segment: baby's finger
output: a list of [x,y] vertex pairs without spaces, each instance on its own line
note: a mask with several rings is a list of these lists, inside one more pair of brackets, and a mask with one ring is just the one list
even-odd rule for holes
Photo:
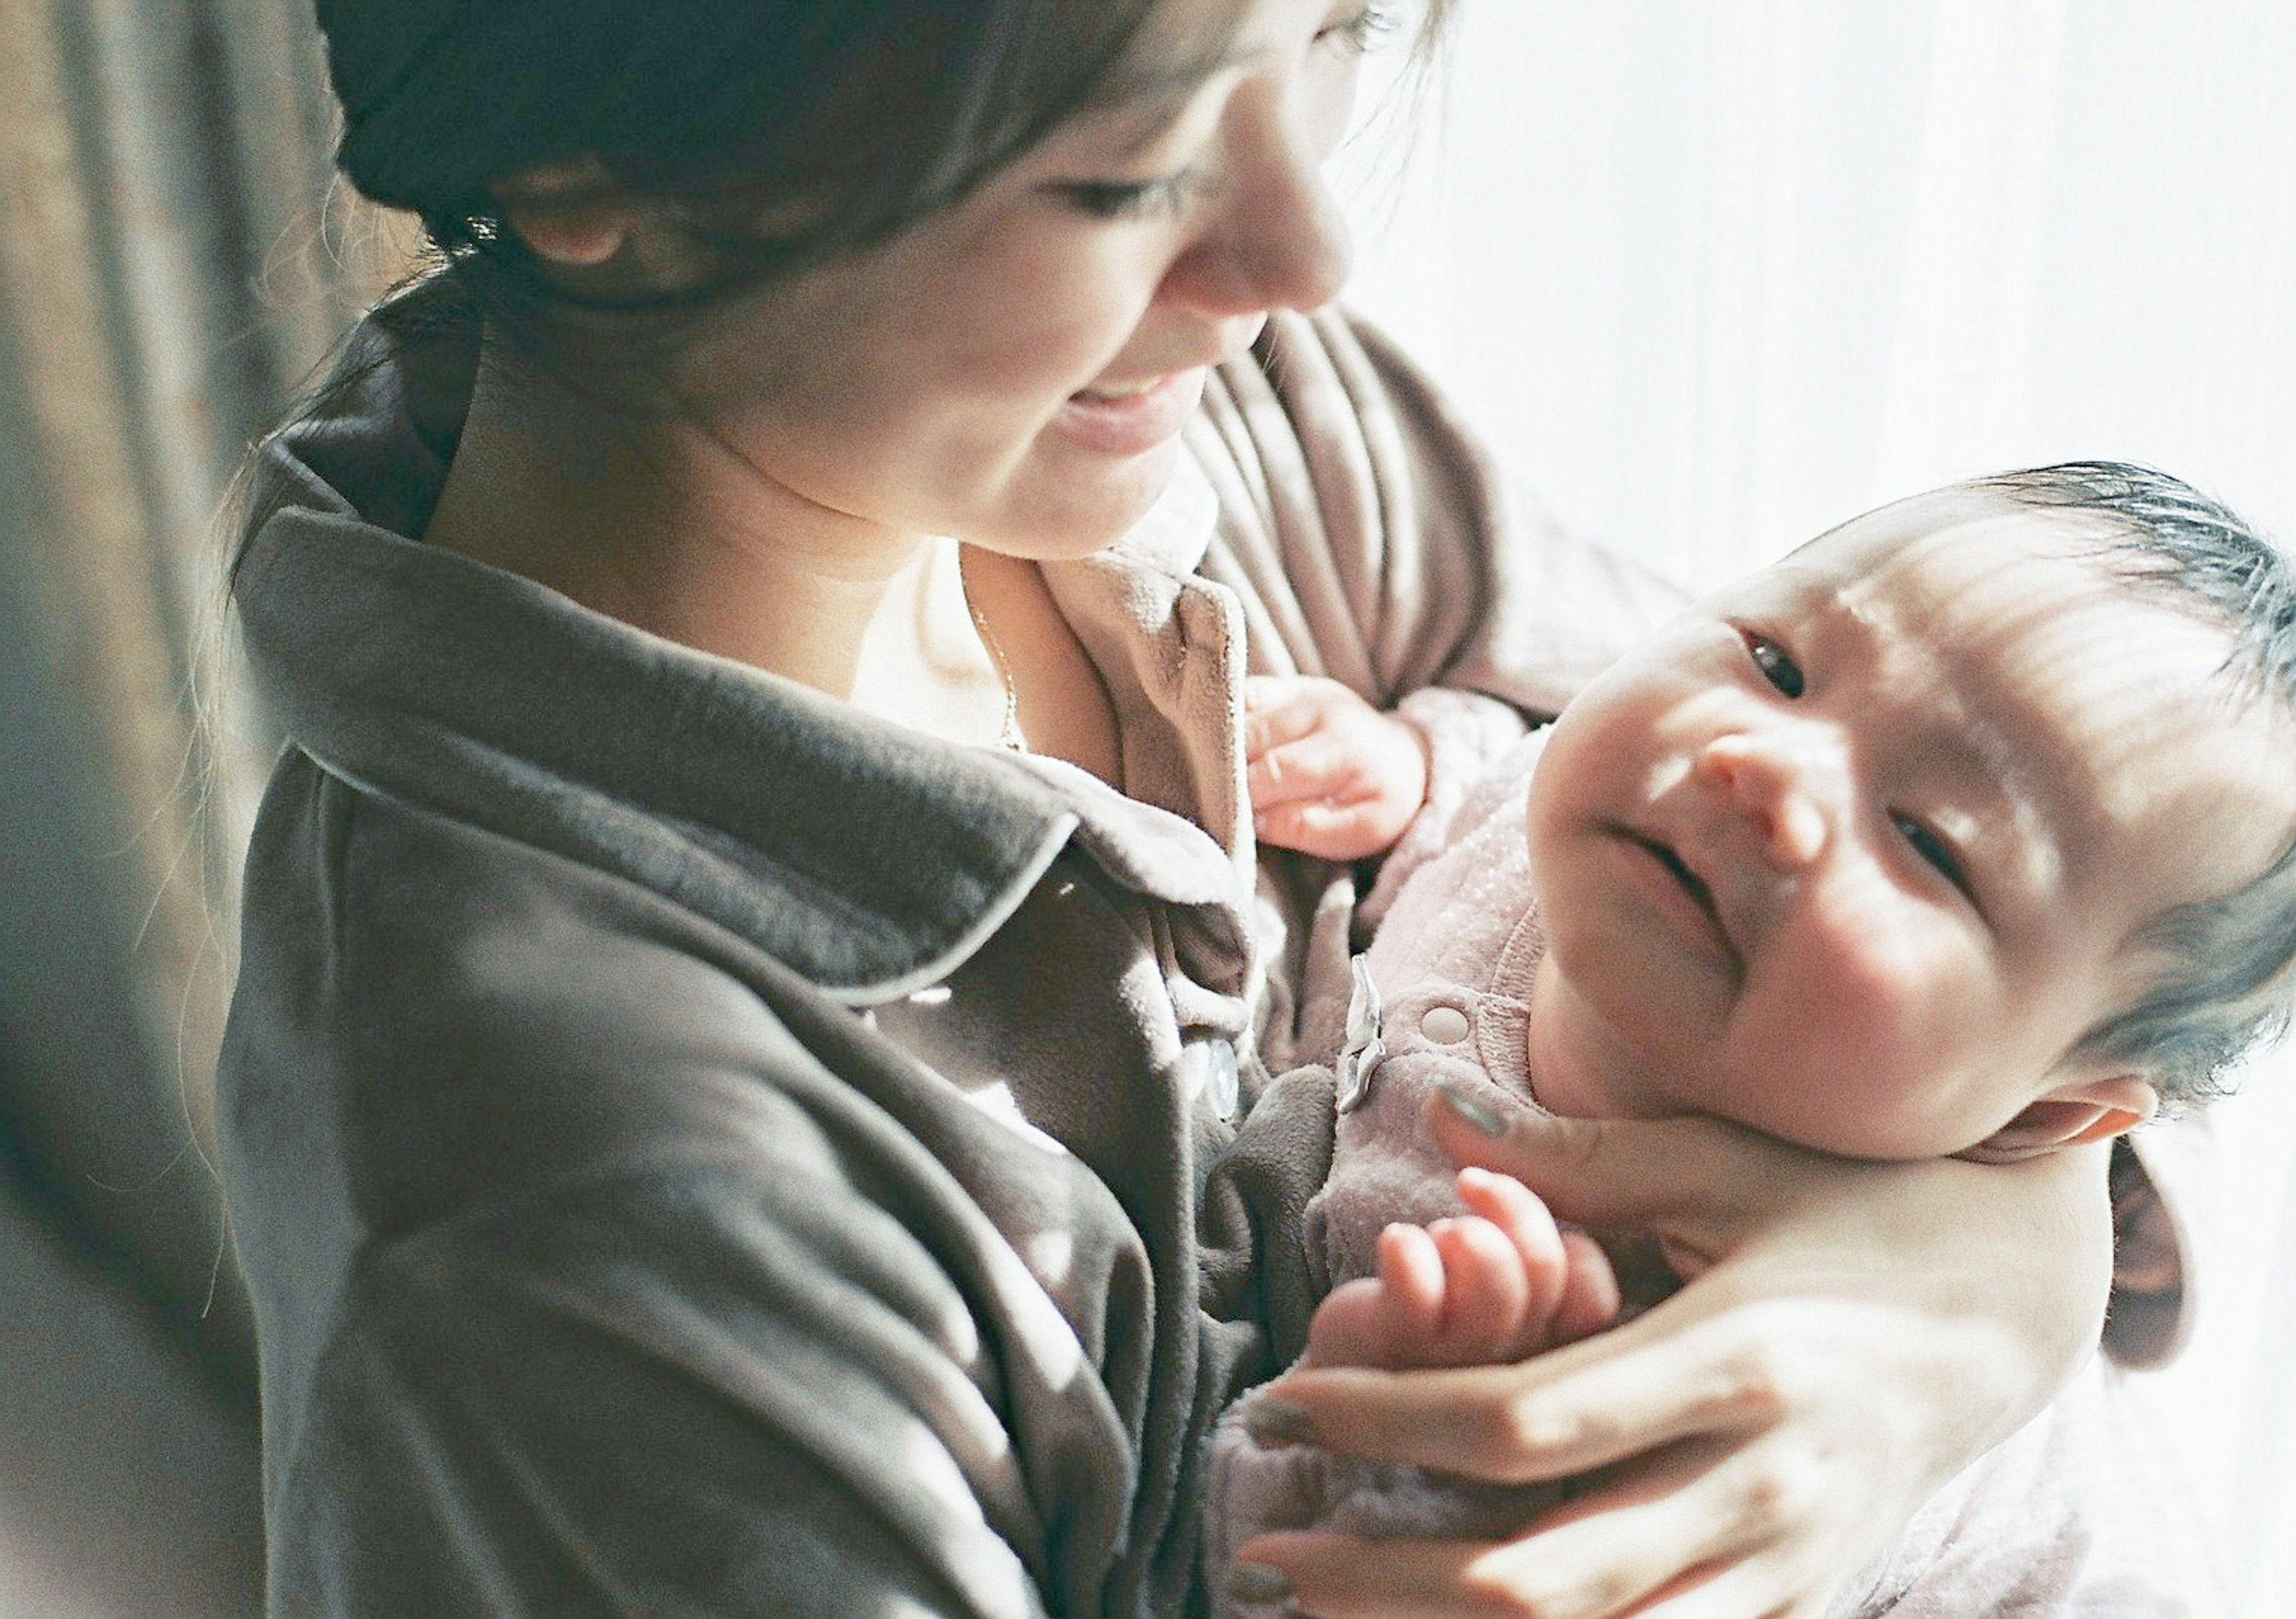
[[[1391,1342],[1405,1341],[1423,1345],[1434,1336],[1446,1307],[1447,1286],[1444,1263],[1434,1240],[1423,1227],[1398,1222],[1382,1229],[1376,1244],[1375,1269],[1382,1289],[1382,1320]],[[1416,1355],[1406,1358],[1401,1363],[1417,1364]]]
[[1254,810],[1254,835],[1261,844],[1300,851],[1329,861],[1354,861],[1379,853],[1390,846],[1393,833],[1380,823],[1380,805],[1373,800],[1352,803],[1314,800]]
[[1300,1364],[1310,1366],[1392,1366],[1399,1364],[1394,1353],[1394,1335],[1385,1292],[1378,1280],[1357,1278],[1334,1287],[1317,1307],[1309,1322],[1307,1350]]
[[1451,1364],[1469,1363],[1529,1351],[1520,1343],[1527,1325],[1536,1331],[1544,1322],[1529,1322],[1530,1283],[1515,1247],[1504,1232],[1486,1219],[1472,1215],[1434,1222],[1428,1232],[1443,1261],[1445,1281],[1443,1306],[1436,1332],[1439,1354]]
[[1247,760],[1255,758],[1270,748],[1311,733],[1323,723],[1326,706],[1318,700],[1295,678],[1260,676],[1246,681],[1244,741]]
[[1307,1365],[1403,1368],[1438,1363],[1436,1337],[1444,1301],[1443,1264],[1432,1240],[1422,1228],[1400,1223],[1383,1229],[1375,1245],[1374,1275],[1342,1282],[1326,1296],[1309,1322]]
[[1457,1190],[1469,1209],[1489,1222],[1510,1242],[1518,1255],[1527,1286],[1524,1321],[1542,1336],[1565,1287],[1568,1259],[1560,1231],[1543,1201],[1513,1177],[1471,1166],[1456,1176]]
[[1565,1255],[1563,1286],[1554,1312],[1550,1339],[1556,1345],[1570,1344],[1612,1325],[1622,1306],[1622,1291],[1608,1254],[1589,1236],[1576,1231],[1562,1233],[1561,1240]]
[[1279,743],[1250,760],[1247,771],[1247,789],[1254,808],[1264,808],[1300,800],[1352,797],[1362,790],[1362,773],[1351,751],[1328,732],[1318,731]]
[[1271,709],[1299,699],[1315,685],[1313,677],[1293,675],[1247,675],[1241,686],[1246,714]]

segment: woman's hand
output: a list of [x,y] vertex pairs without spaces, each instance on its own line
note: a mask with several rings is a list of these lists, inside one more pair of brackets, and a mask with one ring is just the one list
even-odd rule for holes
[[1240,1549],[1239,1569],[1263,1593],[1287,1581],[1299,1610],[1324,1617],[1534,1614],[1540,1619],[1813,1619],[1955,1472],[2040,1409],[2095,1344],[2112,1259],[2103,1149],[2080,1149],[2014,1165],[1861,1163],[1811,1154],[1711,1121],[1466,1120],[1439,1103],[1431,1110],[1439,1138],[1457,1159],[1519,1176],[1563,1216],[1594,1227],[1644,1228],[1702,1273],[1677,1296],[1627,1326],[1518,1365],[1396,1372],[1337,1369],[1292,1373],[1259,1398],[1249,1421],[1255,1433],[1493,1480],[1579,1479],[1573,1500],[1510,1542],[1358,1541],[1323,1533],[1268,1534]]

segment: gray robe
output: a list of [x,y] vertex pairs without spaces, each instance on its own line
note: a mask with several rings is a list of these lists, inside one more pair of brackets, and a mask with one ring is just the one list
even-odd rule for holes
[[1354,874],[1253,847],[1242,776],[1240,680],[1247,671],[1329,673],[1382,704],[1416,691],[1427,724],[1506,736],[1564,696],[1668,598],[1624,568],[1505,510],[1486,468],[1420,381],[1341,317],[1278,319],[1261,355],[1216,375],[1173,492],[1109,552],[1044,569],[1119,714],[1124,795],[1060,763],[946,745],[585,610],[541,586],[418,544],[471,389],[475,334],[434,288],[371,317],[324,405],[265,446],[234,590],[254,681],[287,737],[249,851],[242,966],[220,1073],[224,1173],[260,1331],[270,1607],[279,1615],[1152,1615],[1191,1606],[1204,1432],[1235,1390],[1270,1372],[1256,1210],[1292,1211],[1321,1177],[1330,1124],[1311,1116],[1270,1181],[1204,1186],[1238,1108],[1343,1010]]

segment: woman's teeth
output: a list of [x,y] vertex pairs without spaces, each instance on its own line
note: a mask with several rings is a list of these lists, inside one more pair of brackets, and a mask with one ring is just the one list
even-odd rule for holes
[[1088,400],[1115,402],[1136,397],[1152,390],[1165,379],[1152,378],[1137,383],[1082,389],[1078,397]]

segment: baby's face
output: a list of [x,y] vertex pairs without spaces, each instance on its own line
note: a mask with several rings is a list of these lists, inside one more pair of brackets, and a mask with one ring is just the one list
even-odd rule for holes
[[2275,707],[2240,697],[2217,674],[2229,645],[2223,633],[2117,587],[2074,556],[2099,536],[2080,519],[1951,489],[1870,513],[1702,604],[1597,681],[1559,720],[1532,785],[1528,836],[1549,945],[1532,1059],[1543,1100],[1567,1113],[1718,1115],[1812,1147],[1866,1157],[1926,1157],[1978,1145],[2041,1096],[2087,1079],[2068,1059],[2079,1038],[2149,981],[2132,935],[2167,907],[2229,893],[2259,875],[2296,830],[2296,729]]

